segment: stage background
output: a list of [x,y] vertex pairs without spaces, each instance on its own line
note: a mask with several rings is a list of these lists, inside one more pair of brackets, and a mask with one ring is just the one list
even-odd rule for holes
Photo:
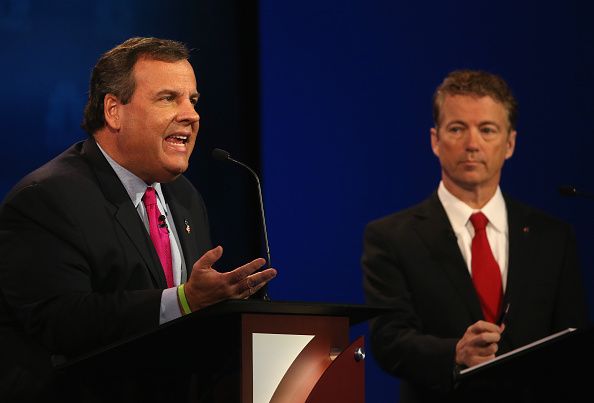
[[[281,272],[271,287],[271,295],[285,299],[363,302],[360,263],[363,230],[368,221],[420,202],[436,189],[440,176],[439,164],[430,147],[431,99],[434,89],[449,71],[460,68],[485,69],[502,75],[511,84],[520,106],[516,153],[504,166],[502,191],[571,222],[578,232],[590,305],[594,308],[593,200],[561,198],[556,188],[567,183],[594,192],[594,176],[592,167],[594,100],[594,43],[593,6],[588,1],[519,2],[433,1],[342,1],[338,0],[287,2],[260,0],[261,87],[261,150],[272,259]],[[371,355],[366,372],[368,402],[393,402],[398,383],[377,368]]]
[[[588,1],[518,2],[432,1],[400,2],[384,0],[322,1],[302,0],[298,2],[210,0],[140,1],[78,1],[0,0],[0,71],[3,88],[0,107],[2,133],[0,191],[2,197],[21,176],[86,136],[79,127],[90,72],[100,53],[131,36],[158,36],[185,41],[193,50],[192,61],[199,80],[201,128],[188,176],[204,194],[213,226],[213,239],[226,247],[221,269],[231,268],[262,253],[257,200],[253,179],[238,167],[210,160],[211,148],[222,147],[261,173],[273,265],[280,273],[269,288],[273,300],[363,303],[360,263],[363,228],[368,221],[416,203],[434,191],[439,181],[439,166],[430,149],[431,95],[446,73],[457,68],[479,68],[499,73],[509,81],[521,105],[516,153],[506,165],[502,181],[503,191],[571,222],[577,232],[591,311],[594,312],[594,236],[591,230],[593,200],[561,198],[556,188],[567,183],[594,192],[591,156],[594,144],[594,42],[593,9]],[[369,354],[366,368],[367,402],[397,402],[398,381],[382,372]],[[353,328],[353,337],[368,332],[365,324]]]

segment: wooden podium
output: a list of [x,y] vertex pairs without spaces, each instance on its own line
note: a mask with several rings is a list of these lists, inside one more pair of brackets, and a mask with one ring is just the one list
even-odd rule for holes
[[[99,350],[60,364],[56,368],[67,384],[83,384],[92,379],[96,389],[105,389],[101,383],[103,378],[108,382],[118,379],[125,380],[133,375],[148,381],[153,374],[193,374],[193,381],[189,382],[189,397],[181,397],[179,402],[207,402],[276,403],[281,402],[310,403],[336,401],[357,403],[364,402],[364,363],[365,353],[363,336],[350,343],[349,336],[350,326],[387,312],[387,308],[353,305],[244,300],[223,302],[165,324],[154,331],[119,342]],[[112,387],[113,392],[103,392],[103,399],[125,396],[127,401],[134,399],[135,393]],[[208,382],[195,382],[208,378]]]

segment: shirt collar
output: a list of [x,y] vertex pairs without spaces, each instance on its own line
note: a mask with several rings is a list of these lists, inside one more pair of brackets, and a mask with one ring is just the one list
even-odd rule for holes
[[[148,186],[151,186],[155,188],[157,197],[158,198],[163,209],[167,209],[166,208],[162,194],[161,184],[157,182],[147,185],[144,181],[112,159],[101,147],[97,142],[97,144],[100,150],[107,160],[110,165],[113,169],[127,192],[135,208],[137,209]],[[167,214],[166,210],[164,214]]]
[[[442,180],[438,188],[438,197],[444,208],[451,224],[453,228],[456,232],[467,225],[467,224],[472,213],[479,211],[472,208],[456,197],[446,189]],[[486,216],[490,223],[496,231],[505,233],[507,228],[507,218],[505,202],[501,191],[498,186],[495,194],[480,211]]]
[[485,215],[488,219],[490,224],[492,225],[497,232],[501,232],[503,233],[507,232],[507,217],[505,201],[503,197],[502,193],[499,187],[498,187],[495,194],[491,199],[481,210]]

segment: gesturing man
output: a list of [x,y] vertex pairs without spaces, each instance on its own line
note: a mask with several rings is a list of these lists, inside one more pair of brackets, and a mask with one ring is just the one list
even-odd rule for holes
[[[153,329],[168,321],[223,300],[248,298],[276,275],[275,269],[257,270],[266,262],[259,258],[229,272],[218,272],[212,267],[222,254],[222,247],[211,247],[207,214],[201,195],[183,175],[195,145],[199,126],[199,116],[195,109],[199,95],[187,48],[179,42],[154,38],[131,38],[102,55],[93,70],[82,126],[90,135],[20,181],[7,196],[0,211],[0,322],[15,342],[2,366],[10,368],[12,390],[39,399],[43,398],[25,381],[33,379],[35,385],[51,387],[50,356],[71,357],[137,333]],[[175,396],[187,390],[177,390],[176,381],[144,390],[129,386],[137,396],[162,396],[167,402],[170,391]],[[174,354],[183,354],[182,345],[166,346]],[[118,396],[103,396],[112,401],[127,398],[127,391]]]

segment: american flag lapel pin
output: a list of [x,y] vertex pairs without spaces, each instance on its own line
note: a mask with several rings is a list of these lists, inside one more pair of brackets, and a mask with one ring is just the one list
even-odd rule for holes
[[184,220],[185,227],[185,232],[186,230],[187,234],[190,234],[191,232],[191,228],[188,222],[188,220]]

